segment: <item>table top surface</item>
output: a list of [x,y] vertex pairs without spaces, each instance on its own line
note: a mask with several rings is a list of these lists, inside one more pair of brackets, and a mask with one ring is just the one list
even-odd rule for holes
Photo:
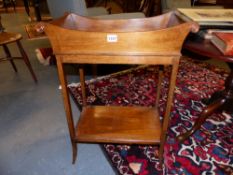
[[183,48],[189,51],[190,52],[203,56],[207,57],[221,60],[229,63],[233,63],[233,56],[226,56],[221,53],[210,41],[211,40],[206,40],[199,37],[193,36],[192,37],[188,37],[184,43]]

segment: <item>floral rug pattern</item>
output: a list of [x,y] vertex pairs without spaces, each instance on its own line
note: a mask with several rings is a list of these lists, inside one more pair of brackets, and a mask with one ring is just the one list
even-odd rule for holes
[[[103,144],[102,146],[108,158],[119,174],[130,175],[138,174],[139,175],[156,175],[164,174],[168,175],[172,174],[185,175],[224,175],[233,174],[233,114],[222,112],[211,115],[200,129],[196,133],[181,144],[174,139],[180,134],[191,128],[202,110],[206,106],[200,101],[204,98],[209,98],[215,91],[222,90],[224,86],[224,81],[228,74],[220,69],[208,64],[186,58],[182,58],[180,63],[175,92],[174,105],[171,115],[171,119],[164,151],[164,167],[160,166],[158,160],[158,146],[127,145]],[[91,80],[86,82],[88,95],[88,103],[92,104],[115,105],[139,105],[150,106],[155,103],[158,66],[142,66],[140,67],[103,77]],[[160,102],[160,112],[162,117],[164,112],[164,103],[167,97],[168,82],[170,71],[170,67],[165,67],[165,78],[162,85],[162,96]],[[69,89],[77,105],[82,105],[80,84],[70,84]]]

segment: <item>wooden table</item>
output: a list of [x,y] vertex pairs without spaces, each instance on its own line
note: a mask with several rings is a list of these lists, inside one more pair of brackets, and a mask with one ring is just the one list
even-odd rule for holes
[[[212,6],[216,5],[220,5],[225,7],[223,8],[232,8],[233,6],[233,1],[231,0],[217,0],[213,1],[207,0],[197,0],[195,3],[195,5],[214,5]],[[191,0],[191,1],[193,5],[194,0]]]
[[[159,158],[162,162],[163,154],[163,148],[166,138],[166,132],[169,125],[170,112],[173,100],[173,96],[176,80],[176,75],[178,70],[179,60],[181,55],[180,51],[184,40],[189,32],[196,29],[196,23],[192,22],[184,23],[180,23],[174,13],[171,12],[163,15],[150,18],[144,18],[121,20],[105,20],[82,17],[74,14],[69,14],[57,20],[50,23],[46,23],[45,31],[52,45],[54,53],[56,57],[59,77],[62,88],[64,103],[73,151],[73,162],[75,161],[77,153],[77,143],[80,142],[139,144],[151,144],[153,145],[160,144]],[[164,65],[172,67],[163,121],[161,122],[159,118],[158,105],[162,81],[162,70],[158,72],[159,77],[157,85],[157,97],[154,106],[147,107],[137,106],[108,106],[88,105],[86,100],[84,72],[82,67],[79,68],[83,107],[77,125],[74,124],[70,102],[64,65],[68,63],[71,64],[134,64],[158,65],[162,67]]]
[[231,71],[225,82],[225,88],[222,92],[217,92],[214,94],[212,96],[208,101],[208,106],[204,109],[195,123],[191,130],[190,130],[186,133],[179,136],[177,140],[183,141],[201,127],[201,126],[211,114],[219,110],[223,110],[227,112],[232,113],[233,111],[233,56],[225,56],[208,40],[201,39],[200,37],[193,37],[190,39],[186,40],[186,41],[183,46],[183,49],[191,53],[197,54],[198,55],[216,59],[221,60],[227,63],[230,67]]

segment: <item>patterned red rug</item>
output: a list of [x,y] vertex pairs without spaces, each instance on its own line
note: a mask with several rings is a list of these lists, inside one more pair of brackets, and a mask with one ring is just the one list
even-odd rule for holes
[[[200,130],[196,132],[193,136],[187,139],[183,144],[179,144],[174,138],[181,133],[186,131],[186,129],[190,129],[205,105],[200,100],[204,98],[209,98],[212,93],[223,88],[224,81],[227,75],[224,71],[213,66],[185,58],[181,60],[176,86],[175,93],[174,107],[172,111],[170,127],[169,126],[168,137],[165,145],[164,162],[164,167],[159,166],[157,151],[158,146],[126,145],[107,144],[102,145],[105,152],[111,163],[115,167],[119,174],[130,175],[136,174],[143,175],[171,174],[188,175],[198,175],[202,174],[209,175],[215,174],[220,175],[228,175],[233,174],[233,130],[232,126],[233,122],[233,114],[229,114],[224,112],[220,113],[216,113],[209,117]],[[95,80],[87,81],[88,97],[88,103],[95,104],[118,105],[142,105],[149,106],[155,103],[155,97],[157,77],[158,70],[156,66],[144,66],[103,77]],[[80,95],[81,93],[79,84],[73,84],[68,87],[78,106],[82,103]],[[164,106],[164,99],[166,98],[167,82],[170,69],[166,67],[165,76],[165,80],[163,83],[163,97],[160,101],[160,111],[162,117]]]

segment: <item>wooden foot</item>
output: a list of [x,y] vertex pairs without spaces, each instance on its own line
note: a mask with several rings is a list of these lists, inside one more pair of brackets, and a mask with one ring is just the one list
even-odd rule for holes
[[73,153],[72,160],[72,164],[75,164],[77,157],[77,142],[76,144],[73,140],[72,142],[72,149]]
[[192,135],[195,131],[199,129],[204,122],[206,121],[207,117],[218,110],[223,110],[227,112],[232,113],[233,111],[232,105],[233,103],[233,65],[232,63],[228,63],[231,69],[231,71],[225,82],[225,88],[223,91],[219,92],[217,92],[211,97],[209,102],[207,103],[210,103],[202,112],[192,128],[192,129],[185,133],[177,137],[177,140],[182,143],[185,139]]
[[225,98],[217,100],[216,101],[208,106],[201,112],[200,116],[197,120],[194,125],[190,130],[185,133],[178,136],[177,139],[180,143],[181,143],[193,134],[196,130],[200,129],[201,126],[211,114],[215,112],[216,110],[221,109],[221,107],[225,104],[226,100]]
[[98,75],[97,70],[97,64],[92,64],[92,70],[93,78],[97,78]]

